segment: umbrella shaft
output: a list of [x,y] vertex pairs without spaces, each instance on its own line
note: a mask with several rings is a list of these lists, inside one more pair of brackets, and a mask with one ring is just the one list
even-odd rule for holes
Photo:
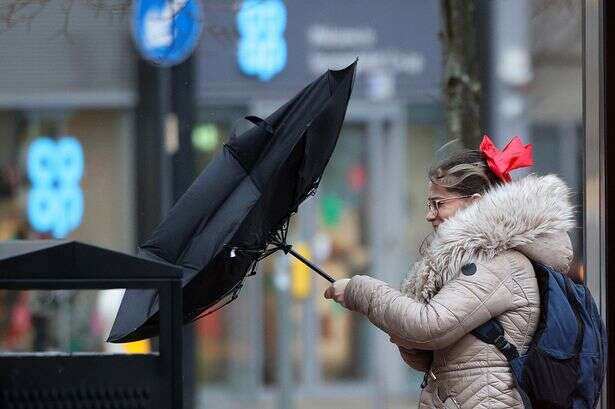
[[332,283],[336,280],[313,264],[291,248],[287,251],[310,268],[317,273]]

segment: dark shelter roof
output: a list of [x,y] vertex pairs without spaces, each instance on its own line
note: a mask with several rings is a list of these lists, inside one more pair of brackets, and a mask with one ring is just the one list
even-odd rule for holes
[[95,280],[112,279],[123,279],[127,277],[156,278],[178,278],[180,273],[178,268],[168,263],[157,262],[83,243],[77,241],[55,240],[16,240],[0,242],[0,280],[19,279],[48,279],[53,280],[76,279],[91,279]]

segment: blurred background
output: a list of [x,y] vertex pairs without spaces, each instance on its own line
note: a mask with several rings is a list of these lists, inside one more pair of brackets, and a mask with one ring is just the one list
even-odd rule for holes
[[[477,1],[389,0],[200,0],[190,0],[197,16],[194,42],[184,57],[153,57],[144,51],[135,4],[127,0],[0,0],[0,240],[45,238],[74,239],[133,254],[177,199],[233,133],[247,129],[246,115],[266,116],[328,68],[341,68],[360,58],[355,87],[340,139],[316,196],[305,202],[290,228],[289,242],[338,279],[364,273],[398,286],[431,228],[425,221],[426,171],[434,161],[463,146],[475,148],[485,132],[501,147],[515,134],[534,145],[535,173],[558,173],[573,190],[579,226],[583,226],[584,159],[582,2],[567,0],[493,0]],[[388,338],[360,317],[321,297],[327,282],[283,254],[262,262],[256,275],[248,279],[239,300],[184,329],[186,408],[414,408],[423,375],[406,367]],[[0,291],[0,352],[39,351],[97,351],[131,353],[156,349],[156,341],[118,346],[104,343],[122,294],[122,289],[106,291]],[[583,227],[574,230],[575,268],[584,271]],[[37,166],[40,158],[66,158],[60,169]],[[272,3],[281,12],[268,14]],[[251,18],[237,17],[249,10]]]

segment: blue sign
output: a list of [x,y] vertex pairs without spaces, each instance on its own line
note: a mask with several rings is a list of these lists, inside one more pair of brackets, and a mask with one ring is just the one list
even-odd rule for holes
[[287,10],[282,0],[244,0],[237,15],[237,28],[240,35],[237,54],[239,67],[244,74],[256,76],[262,81],[269,81],[285,67],[287,62],[287,46],[284,36],[287,20]]
[[79,184],[84,172],[84,159],[82,147],[78,140],[73,137],[66,136],[56,140],[46,137],[41,137],[34,140],[29,147],[27,155],[27,171],[31,184],[31,189],[28,195],[27,213],[29,222],[34,231],[45,233],[50,232],[54,238],[64,238],[81,223],[84,209],[84,203],[83,192]]
[[203,21],[201,5],[199,0],[136,0],[133,13],[132,30],[134,40],[138,49],[144,58],[158,65],[165,66],[170,66],[180,63],[188,57],[197,45],[203,26]]

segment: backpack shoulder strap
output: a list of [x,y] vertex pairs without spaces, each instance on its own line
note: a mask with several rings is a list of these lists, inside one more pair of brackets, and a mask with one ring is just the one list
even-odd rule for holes
[[[475,329],[471,332],[475,337],[488,344],[494,345],[506,358],[509,363],[514,359],[519,357],[518,351],[515,345],[511,344],[505,337],[503,328],[500,322],[495,319],[491,319]],[[512,371],[513,379],[520,395],[525,409],[532,409],[533,406],[529,397],[525,391],[520,386],[515,371]]]
[[507,358],[508,362],[520,356],[519,355],[517,348],[505,338],[503,328],[497,319],[492,319],[478,327],[471,332],[472,334],[482,341],[488,344],[494,345]]

